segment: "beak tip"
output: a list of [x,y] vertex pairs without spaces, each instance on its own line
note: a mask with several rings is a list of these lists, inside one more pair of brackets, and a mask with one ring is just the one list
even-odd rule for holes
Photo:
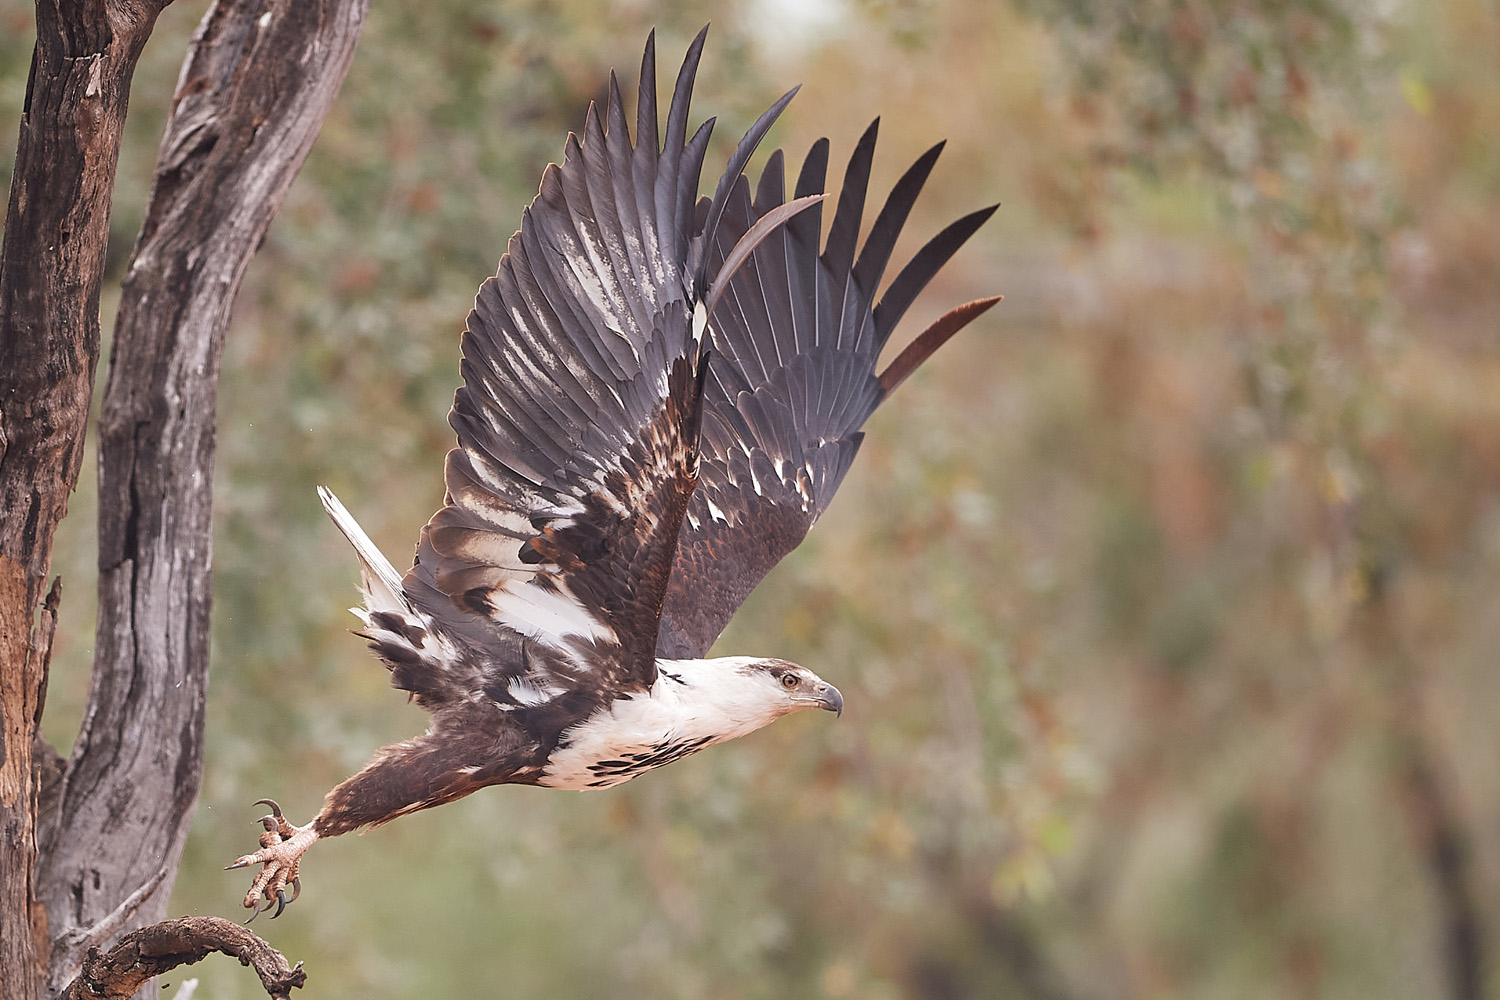
[[836,717],[841,717],[844,704],[843,697],[836,687],[829,685],[827,690],[820,698],[820,705],[826,710],[835,712]]

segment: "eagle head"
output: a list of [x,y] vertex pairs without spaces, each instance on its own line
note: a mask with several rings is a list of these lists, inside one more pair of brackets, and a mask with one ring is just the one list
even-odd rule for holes
[[806,668],[792,662],[776,658],[762,659],[743,658],[747,661],[739,668],[741,672],[770,689],[765,695],[771,703],[782,708],[778,715],[815,707],[842,715],[843,699],[839,690]]

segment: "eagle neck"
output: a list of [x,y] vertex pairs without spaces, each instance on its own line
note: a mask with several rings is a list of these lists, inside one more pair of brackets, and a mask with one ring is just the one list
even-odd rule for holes
[[772,722],[786,711],[784,700],[776,699],[774,688],[754,676],[747,666],[756,661],[745,656],[704,660],[657,660],[657,678],[649,690],[617,699],[564,732],[538,784],[579,790],[609,787],[714,744],[742,736]]

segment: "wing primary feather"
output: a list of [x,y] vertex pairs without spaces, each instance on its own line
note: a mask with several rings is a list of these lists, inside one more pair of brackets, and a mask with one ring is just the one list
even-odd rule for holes
[[[797,351],[809,350],[817,341],[817,311],[815,302],[822,219],[822,211],[819,205],[789,222],[787,228],[787,248],[790,297],[793,304],[794,331]],[[825,192],[830,142],[824,137],[813,144],[803,162],[794,190],[795,198]]]
[[838,315],[837,310],[843,302],[835,302],[832,287],[832,279],[827,268],[814,261],[813,274],[814,280],[811,308],[814,310],[815,320],[813,347],[822,346],[832,346],[836,341],[838,329]]
[[[696,215],[697,190],[707,146],[717,119],[711,117],[702,124],[684,148],[682,164],[679,169],[678,187],[675,211],[672,220],[672,234],[681,241],[678,246],[687,246],[692,237]],[[696,275],[697,267],[690,259],[686,264],[687,270],[683,276],[685,285],[692,284],[696,296],[701,291]]]
[[524,267],[558,321],[558,332],[562,343],[568,343],[588,360],[590,369],[607,372],[613,379],[626,379],[631,365],[630,346],[618,337],[611,337],[597,327],[590,311],[581,305],[569,286],[576,283],[565,253],[550,244],[549,235],[529,209],[523,217],[521,232],[523,255],[515,266]]
[[832,278],[830,290],[833,301],[841,305],[845,299],[844,290],[854,263],[854,255],[860,229],[880,119],[876,118],[867,128],[855,146],[844,175],[837,206],[821,259]]
[[[650,279],[647,283],[653,293],[658,292],[667,280],[656,223],[655,188],[660,152],[657,116],[655,38],[654,29],[649,36],[643,57],[637,99],[637,128],[632,156],[633,192],[636,204],[636,214],[639,219],[644,261],[649,268]],[[659,308],[660,302],[653,301],[652,306]]]
[[800,170],[795,190],[795,197],[802,197],[810,194],[824,192],[830,145],[829,140],[825,137],[819,139],[811,146]]
[[756,148],[777,119],[800,89],[800,85],[789,90],[763,113],[742,137],[719,179],[702,233],[694,252],[694,272],[698,273],[700,282],[707,279],[701,268],[713,246],[719,224],[730,197]]
[[737,243],[727,256],[707,296],[707,310],[711,316],[716,306],[737,270],[765,238],[778,227],[799,214],[819,204],[826,198],[827,194],[815,194],[793,200],[772,210],[758,220]]
[[[575,169],[561,172],[564,193],[566,230],[576,241],[571,252],[566,255],[577,298],[594,314],[597,325],[605,335],[622,334],[636,352],[645,335],[633,336],[633,318],[619,306],[627,300],[612,258],[609,235],[619,227],[608,188],[607,165],[604,156],[602,130],[595,105],[591,103],[586,116],[583,140],[570,136],[566,149],[568,161],[575,161]],[[597,146],[591,140],[597,135]]]
[[[795,313],[792,301],[787,259],[788,227],[781,227],[767,237],[764,251],[754,256],[765,298],[765,308],[771,323],[778,359],[784,365],[796,355]],[[770,157],[760,179],[755,200],[755,214],[763,215],[783,203],[785,198],[782,154],[778,149]]]
[[[736,278],[729,283],[725,292],[729,300],[728,307],[718,312],[719,330],[724,336],[714,336],[715,342],[723,341],[733,344],[747,379],[756,382],[764,382],[779,365],[774,364],[774,344],[767,344],[763,335],[771,329],[765,319],[764,298],[758,291],[758,277],[754,275],[757,257],[753,254],[744,261]],[[751,370],[747,364],[753,357],[756,369]],[[751,281],[757,282],[755,290],[748,286]],[[759,314],[752,317],[751,310]]]
[[[592,103],[586,117],[583,151],[583,179],[588,201],[594,210],[590,219],[574,219],[581,233],[585,233],[584,222],[591,223],[586,235],[598,238],[598,246],[587,248],[601,278],[608,283],[606,298],[613,308],[613,318],[621,324],[618,328],[636,346],[649,335],[649,326],[643,327],[631,306],[637,298],[627,293],[635,272],[626,247],[625,229],[616,206],[614,165],[610,156],[602,118]],[[618,179],[628,185],[630,181],[628,171]]]
[[641,294],[626,296],[634,312],[638,328],[645,331],[650,329],[652,316],[657,306],[639,213],[631,140],[625,115],[623,100],[616,75],[611,71],[609,79],[606,143],[611,175],[610,184],[615,213],[621,228],[621,235],[633,286]]
[[686,134],[687,117],[696,76],[709,27],[705,25],[694,38],[688,49],[676,80],[668,117],[667,132],[664,149],[670,151],[682,149]]
[[954,308],[943,315],[919,335],[892,363],[879,377],[883,393],[888,396],[898,386],[944,343],[964,327],[1003,299],[999,295],[972,301]]
[[[662,252],[674,261],[679,259],[681,231],[678,227],[681,193],[673,184],[680,182],[679,166],[684,154],[687,120],[692,91],[708,29],[706,25],[693,40],[678,74],[668,115],[666,130],[655,187],[655,212],[658,236],[663,242]],[[694,175],[692,195],[696,195],[696,175]]]
[[636,151],[649,151],[653,162],[660,149],[658,130],[658,115],[656,95],[655,29],[649,32],[643,55],[637,97]]
[[753,206],[757,215],[762,214],[785,201],[785,160],[783,151],[778,148],[769,154],[757,185]]
[[899,235],[946,142],[939,142],[922,155],[903,175],[893,188],[870,231],[853,270],[852,279],[855,285],[872,301]]
[[876,352],[883,348],[892,331],[918,294],[966,241],[999,208],[998,204],[971,213],[952,223],[920,249],[890,284],[875,309]]
[[[783,368],[788,356],[783,356],[778,329],[778,316],[773,307],[773,297],[763,273],[763,267],[771,267],[773,262],[780,263],[782,256],[779,245],[767,246],[765,253],[753,252],[741,268],[741,284],[749,291],[750,305],[744,312],[747,322],[757,327],[755,338],[758,354],[775,359],[775,368]],[[746,218],[756,218],[750,197],[748,182],[742,179],[737,188]],[[764,240],[775,240],[782,237],[784,227],[769,232]],[[749,309],[754,311],[753,321]],[[784,275],[780,280],[784,285]]]
[[842,280],[830,280],[830,288],[838,292],[840,299],[836,308],[837,324],[831,344],[835,347],[850,350],[855,349],[858,330],[869,307],[868,297],[862,294],[847,272],[837,277]]

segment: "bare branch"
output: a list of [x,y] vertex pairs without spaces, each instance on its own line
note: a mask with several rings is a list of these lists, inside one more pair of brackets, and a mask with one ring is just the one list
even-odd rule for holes
[[124,1000],[136,994],[150,979],[178,967],[195,963],[214,952],[224,953],[255,969],[267,994],[277,1000],[287,1000],[292,989],[302,987],[307,979],[301,963],[291,967],[283,955],[247,928],[220,917],[184,917],[153,924],[129,933],[106,955],[91,948],[80,973],[60,995],[67,1000]]

